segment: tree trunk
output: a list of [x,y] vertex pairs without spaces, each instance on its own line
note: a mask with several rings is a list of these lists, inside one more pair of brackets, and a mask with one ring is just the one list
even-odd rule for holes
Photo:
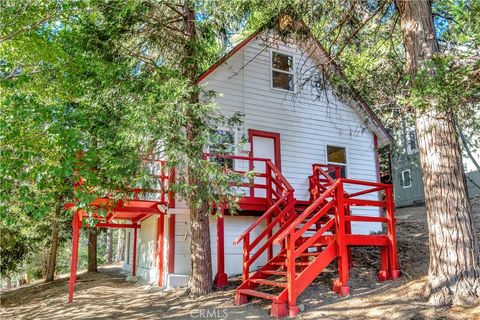
[[[190,216],[191,244],[191,273],[188,286],[191,294],[196,295],[203,295],[212,291],[213,285],[210,241],[209,218],[209,205],[206,199],[199,199],[199,194],[191,194],[189,198]],[[197,36],[196,32],[195,13],[192,4],[186,0],[184,4],[183,13],[183,19],[184,31],[187,36],[185,51],[185,58],[182,64],[184,68],[183,74],[189,80],[192,90],[189,99],[190,107],[187,112],[188,121],[186,131],[188,139],[197,150],[194,154],[198,159],[202,159],[203,147],[195,144],[198,136],[196,118],[193,111],[199,102],[199,93],[196,89],[197,85],[198,68],[197,56],[195,51]],[[188,184],[202,190],[201,180],[196,178],[201,174],[195,170],[201,170],[201,168],[190,165],[187,167],[188,173]]]
[[98,271],[97,264],[97,232],[96,228],[88,228],[88,266],[87,271],[90,272],[96,272]]
[[54,279],[56,265],[56,261],[59,242],[59,227],[58,222],[54,222],[52,227],[51,242],[49,257],[46,276],[45,282],[52,282]]
[[112,264],[113,262],[113,229],[109,228],[108,227],[106,234],[107,239],[106,243],[107,247],[106,253],[107,251],[107,255],[106,259],[108,264]]
[[[424,110],[416,110],[416,124],[421,165],[423,177],[429,234],[430,262],[426,293],[433,305],[467,304],[479,297],[480,260],[478,242],[475,235],[470,203],[468,199],[459,141],[455,129],[455,121],[451,110],[438,110],[433,102]],[[435,35],[432,13],[431,0],[397,0],[397,8],[400,14],[404,44],[407,62],[407,72],[411,75],[412,83],[415,86],[415,76],[418,70],[424,66],[439,50]],[[430,66],[429,74],[435,74],[435,70]]]

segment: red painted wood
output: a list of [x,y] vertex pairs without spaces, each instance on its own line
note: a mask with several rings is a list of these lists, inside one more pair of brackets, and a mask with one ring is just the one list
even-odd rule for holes
[[387,246],[389,245],[389,241],[388,236],[384,235],[365,235],[351,234],[345,236],[345,240],[348,246]]
[[228,284],[227,275],[225,272],[225,266],[224,243],[224,208],[222,208],[221,213],[219,217],[217,217],[217,272],[215,276],[214,283],[217,288],[222,288]]
[[[348,284],[349,270],[352,266],[351,246],[380,246],[381,250],[381,268],[379,274],[379,280],[394,279],[400,275],[397,259],[394,226],[395,220],[393,212],[394,208],[392,186],[387,184],[342,178],[332,179],[327,173],[335,171],[335,177],[339,177],[340,171],[334,166],[313,165],[314,174],[310,178],[312,192],[312,201],[295,203],[294,192],[286,187],[289,183],[284,181],[280,171],[272,165],[272,181],[266,185],[269,189],[268,208],[264,214],[235,241],[244,240],[243,282],[238,289],[235,300],[236,304],[247,303],[247,296],[254,296],[272,300],[271,314],[275,316],[296,315],[299,310],[295,300],[331,261],[338,259],[339,277],[333,284],[333,290],[342,296],[348,295],[350,290]],[[352,234],[351,221],[362,222],[379,222],[387,224],[387,235],[368,235]],[[251,275],[248,269],[255,259],[269,250],[272,240],[282,248],[280,253]],[[369,216],[351,216],[350,211],[351,205],[386,207],[387,217]],[[280,286],[286,289],[275,295],[251,289],[260,285],[264,287],[273,287]],[[385,201],[375,201],[363,198],[362,196],[385,191]],[[260,226],[262,220],[268,223],[252,242],[250,236],[252,231]],[[364,190],[349,194],[344,190],[347,185],[355,185],[363,188]],[[283,276],[287,278],[287,284],[267,279],[271,275]],[[309,248],[317,248],[322,251],[309,252]],[[291,212],[287,208],[290,203],[294,204]],[[283,185],[287,191],[280,196]],[[285,302],[289,303],[287,311]],[[333,234],[325,235],[326,231]],[[272,235],[273,230],[277,231]]]
[[168,221],[168,261],[167,272],[170,273],[174,273],[175,257],[175,214],[170,214]]
[[[275,165],[280,171],[281,169],[281,158],[280,139],[280,135],[279,133],[257,130],[253,129],[249,129],[249,141],[251,144],[250,156],[254,157],[253,150],[253,138],[254,136],[274,139],[274,145]],[[272,160],[274,159],[269,159]],[[250,169],[251,170],[254,168]]]
[[76,275],[78,263],[78,249],[80,233],[81,220],[80,213],[76,211],[73,218],[72,225],[72,245],[71,262],[71,266],[69,284],[69,296],[68,301],[69,303],[73,302],[73,298],[75,285],[76,281]]
[[369,222],[388,222],[388,219],[383,217],[378,217],[360,216],[346,216],[345,219],[347,221]]
[[97,223],[95,226],[95,227],[100,228],[141,228],[141,225],[137,224],[128,224],[110,223]]

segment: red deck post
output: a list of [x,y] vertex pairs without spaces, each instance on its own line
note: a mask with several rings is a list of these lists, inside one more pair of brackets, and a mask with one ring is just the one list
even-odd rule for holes
[[132,276],[136,276],[136,268],[137,244],[137,228],[133,228],[133,234],[134,232],[133,241],[133,255],[132,272]]
[[[265,163],[266,181],[266,191],[267,207],[271,207],[273,203],[272,198],[272,183],[271,168],[270,168],[268,163]],[[270,261],[273,257],[273,247],[271,244],[268,248],[267,255],[267,261]],[[266,221],[268,227],[272,221],[272,217],[270,215]],[[270,230],[268,234],[268,239],[270,239],[271,238],[273,234],[273,230]]]
[[159,216],[157,222],[157,249],[158,277],[158,281],[157,283],[159,287],[163,287],[163,275],[164,253],[164,219],[165,213],[162,212]]
[[394,208],[393,193],[393,186],[391,185],[386,188],[386,199],[387,217],[388,221],[387,226],[389,242],[389,261],[390,265],[391,279],[394,280],[398,278],[400,274],[397,257],[396,233],[395,226]]
[[224,258],[224,208],[222,207],[220,216],[217,219],[217,272],[215,276],[214,283],[217,288],[222,288],[228,284],[227,275],[225,272]]
[[249,267],[248,263],[249,257],[250,235],[249,233],[245,236],[243,246],[243,263],[242,276],[242,280],[243,282],[247,281],[247,280],[249,276]]
[[76,279],[77,266],[78,262],[78,246],[79,242],[80,224],[81,220],[80,215],[78,211],[76,211],[73,218],[72,223],[72,244],[71,263],[71,267],[69,285],[69,297],[68,302],[70,303],[73,301],[73,297]]
[[[287,238],[287,257],[286,261],[287,269],[287,276],[288,296],[289,314],[292,318],[298,313],[299,309],[296,305],[296,298],[297,298],[295,290],[296,265],[295,245],[294,232],[290,232]],[[274,315],[272,311],[272,315],[273,316],[281,317],[287,315],[282,313],[278,314],[275,314]],[[273,305],[272,305],[272,310],[274,312]],[[280,307],[280,311],[284,311],[281,309]]]
[[336,217],[337,219],[337,233],[338,259],[339,277],[338,282],[334,282],[334,286],[333,290],[341,296],[345,296],[349,294],[349,290],[348,281],[349,278],[348,253],[345,234],[345,214],[344,191],[344,186],[341,182],[337,187],[336,199],[337,211]]
[[[353,266],[352,249],[351,247],[347,247],[347,251],[348,255],[347,254],[348,260],[348,266],[350,270]],[[348,234],[352,234],[351,223],[352,225],[351,221],[346,221],[345,226],[345,233]],[[351,211],[350,205],[346,205],[344,211],[344,216],[350,215]]]

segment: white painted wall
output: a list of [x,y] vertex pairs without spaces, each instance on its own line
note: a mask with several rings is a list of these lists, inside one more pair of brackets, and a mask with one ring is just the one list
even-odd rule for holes
[[[239,133],[248,136],[248,129],[255,129],[280,133],[282,172],[295,190],[295,196],[300,200],[309,199],[308,184],[308,177],[312,172],[312,163],[326,163],[326,144],[342,146],[347,147],[347,178],[371,181],[377,180],[373,135],[365,126],[359,114],[328,92],[316,89],[312,79],[319,75],[315,63],[306,52],[313,48],[301,48],[296,41],[272,40],[272,36],[263,35],[252,41],[206,78],[201,84],[208,90],[214,90],[218,95],[216,100],[224,114],[229,115],[239,112],[245,114],[244,122]],[[296,76],[296,93],[294,94],[271,88],[270,50],[272,49],[295,54]],[[372,223],[353,223],[353,232],[364,233],[381,230],[380,224]],[[355,210],[356,214],[378,215],[378,209],[368,209],[360,208]],[[372,195],[369,199],[376,199],[377,195]],[[351,187],[348,191],[358,190]]]
[[[310,48],[303,50],[295,43],[268,42],[269,46],[283,51],[294,52],[297,78],[295,95],[271,88],[270,52],[264,40],[258,38],[248,44],[200,83],[208,90],[215,90],[218,95],[216,100],[224,114],[231,115],[237,111],[245,114],[244,122],[238,133],[248,136],[248,128],[280,133],[282,172],[295,189],[297,199],[308,199],[308,177],[312,172],[312,163],[326,163],[326,144],[342,146],[347,147],[347,174],[349,178],[371,181],[376,181],[377,177],[372,133],[364,126],[359,114],[331,94],[320,93],[308,79],[318,74],[314,66],[315,62],[309,59],[306,53]],[[181,202],[177,200],[177,207],[168,212],[176,215],[175,228],[175,274],[189,274],[190,268],[189,209]],[[258,218],[252,217],[235,216],[225,218],[225,256],[226,271],[229,275],[240,274],[242,270],[242,244],[233,247],[233,240]],[[147,222],[142,223],[139,252],[139,270],[151,266],[149,260],[152,240],[155,230]],[[381,230],[381,225],[376,223],[353,223],[353,233],[368,233]],[[212,218],[210,223],[213,273],[216,273],[216,223]],[[378,215],[378,209],[357,209],[356,214]],[[263,256],[251,270],[265,263]],[[152,277],[151,272],[144,271],[145,277]],[[376,199],[377,195],[372,195],[370,199]],[[354,191],[354,187],[346,191]]]
[[[155,242],[157,238],[157,231],[158,215],[154,215],[140,222],[141,228],[137,230],[137,265],[136,274],[142,280],[152,284],[157,283],[158,271],[157,261],[154,256],[155,250]],[[129,243],[131,248],[125,252],[129,255],[128,262],[125,260],[122,268],[131,274],[133,261],[133,230],[127,229],[127,235],[130,239]],[[167,252],[167,241],[168,237],[166,233],[164,236],[164,252]],[[166,262],[164,258],[164,270],[166,270]],[[165,231],[167,229],[166,220],[165,221]]]

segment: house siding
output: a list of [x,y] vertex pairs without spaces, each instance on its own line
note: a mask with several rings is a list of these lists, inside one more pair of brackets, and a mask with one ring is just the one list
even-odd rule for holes
[[[286,43],[278,42],[269,44],[278,50],[295,54],[297,85],[305,83],[302,89],[293,94],[271,88],[270,50],[266,49],[264,39],[258,37],[244,47],[200,83],[207,90],[214,90],[217,94],[215,100],[223,114],[230,116],[238,112],[244,114],[243,124],[238,129],[237,135],[248,137],[249,129],[268,131],[280,134],[281,169],[283,174],[292,185],[297,199],[302,200],[309,199],[308,184],[308,176],[312,174],[312,163],[326,163],[326,144],[342,146],[347,148],[347,174],[349,178],[371,181],[377,181],[377,172],[372,132],[367,129],[359,114],[338,99],[329,91],[318,91],[311,82],[305,80],[316,75],[315,62],[307,57],[308,48],[302,48],[293,41]],[[175,209],[169,209],[169,214],[176,214],[175,225],[175,267],[174,274],[190,274],[190,254],[189,211],[185,203],[177,200]],[[225,221],[225,267],[228,275],[240,274],[242,270],[242,244],[233,246],[233,240],[255,221],[258,217],[236,216],[226,216]],[[379,223],[354,223],[352,226],[353,232],[366,234],[382,230]],[[216,221],[212,217],[210,225],[213,273],[216,273]],[[354,214],[379,215],[378,209],[355,208]],[[266,262],[265,254],[250,268],[253,270]],[[237,151],[241,155],[249,154],[242,151]],[[376,199],[378,195],[372,195],[372,199]],[[356,191],[351,188],[346,191]]]
[[[344,103],[340,101],[330,92],[318,91],[308,79],[318,74],[313,61],[305,54],[310,48],[302,48],[293,41],[289,43],[277,42],[268,44],[276,50],[295,54],[297,85],[305,83],[302,89],[293,94],[271,88],[270,49],[265,49],[265,37],[259,37],[251,42],[204,80],[201,84],[217,93],[216,101],[225,115],[233,115],[236,111],[245,114],[243,125],[238,134],[248,136],[248,130],[253,129],[280,133],[282,173],[293,186],[296,198],[302,200],[309,199],[308,184],[308,177],[312,172],[312,163],[326,163],[326,144],[342,146],[347,147],[347,174],[349,178],[371,181],[377,181],[377,172],[373,142],[373,134],[368,130],[358,114]],[[374,224],[354,224],[354,231],[367,233],[379,227]],[[362,210],[357,209],[360,215]],[[359,230],[363,226],[365,230]]]

